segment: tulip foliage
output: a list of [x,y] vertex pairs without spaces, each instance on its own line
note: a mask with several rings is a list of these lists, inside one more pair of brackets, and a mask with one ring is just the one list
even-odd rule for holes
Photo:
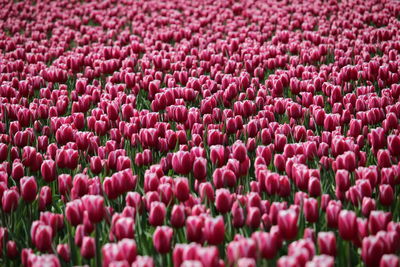
[[124,0],[44,0],[40,1],[3,1],[0,15],[0,266],[99,266],[107,267],[172,266],[176,267],[265,266],[400,266],[400,2],[394,0],[216,1],[154,0],[146,1]]

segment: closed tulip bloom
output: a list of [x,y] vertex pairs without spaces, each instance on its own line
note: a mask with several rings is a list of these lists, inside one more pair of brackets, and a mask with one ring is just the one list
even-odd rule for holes
[[319,233],[318,234],[318,247],[321,254],[323,254],[330,255],[334,257],[336,254],[336,238],[334,233],[332,232],[321,232]]
[[217,245],[222,243],[224,239],[225,235],[225,228],[224,221],[222,216],[219,216],[215,218],[208,217],[205,219],[203,232],[208,243],[212,245]]
[[75,231],[74,242],[76,246],[81,247],[83,238],[86,234],[85,230],[85,226],[82,224],[81,224],[77,226]]
[[221,177],[224,185],[231,188],[236,186],[236,175],[232,170],[225,168],[223,168]]
[[385,184],[383,184],[379,186],[379,200],[381,204],[385,206],[391,206],[394,200],[394,191],[391,185]]
[[374,235],[375,234],[382,230],[385,230],[388,224],[391,220],[392,216],[390,212],[386,212],[375,210],[377,211],[371,211],[368,220],[368,227],[370,234]]
[[322,211],[326,212],[324,211],[326,211],[326,207],[327,207],[330,201],[330,195],[328,194],[322,194],[321,199],[321,207]]
[[279,174],[275,173],[267,173],[264,180],[265,184],[265,188],[267,192],[269,195],[273,195],[277,193],[279,190],[279,178],[280,180]]
[[305,218],[308,222],[313,223],[317,222],[319,214],[318,203],[316,199],[312,198],[305,198],[304,200],[303,209],[305,217]]
[[41,173],[44,180],[48,183],[49,183],[55,180],[56,178],[56,165],[54,161],[52,160],[45,160],[42,162],[41,169]]
[[90,158],[90,170],[91,170],[93,174],[99,174],[103,169],[103,164],[101,158],[98,156],[94,156]]
[[235,201],[232,206],[231,210],[232,218],[232,223],[233,227],[239,228],[244,226],[245,222],[245,217],[244,210],[241,206],[240,202],[239,201]]
[[204,225],[204,223],[203,219],[197,216],[189,216],[186,221],[186,234],[188,241],[193,242],[201,242],[202,238],[203,238],[202,229]]
[[206,200],[212,203],[215,199],[214,194],[214,190],[211,184],[212,183],[206,182],[199,184],[199,189],[200,199],[201,197],[202,201],[206,201]]
[[354,152],[352,151],[348,151],[343,154],[344,164],[345,169],[351,172],[352,170],[353,172],[356,167],[356,156]]
[[225,147],[221,145],[212,145],[214,146],[210,146],[210,159],[212,163],[213,164],[218,166],[216,167],[221,167],[225,164],[226,160]]
[[18,255],[18,251],[17,246],[15,241],[9,240],[6,245],[6,249],[7,253],[6,252],[7,257],[11,259],[15,259]]
[[5,213],[9,213],[15,211],[17,208],[18,207],[19,195],[17,191],[12,189],[8,189],[10,190],[5,190],[2,197],[2,208]]
[[40,191],[39,196],[39,210],[42,211],[48,206],[52,203],[52,193],[50,187],[46,186],[43,186]]
[[178,200],[182,202],[187,200],[189,197],[190,192],[188,179],[183,177],[179,177],[181,178],[176,178],[174,179],[175,189],[175,195]]
[[133,262],[131,266],[134,267],[153,267],[155,266],[153,258],[152,258],[148,256],[137,256],[136,260]]
[[362,121],[360,120],[355,119],[351,119],[350,121],[348,135],[353,136],[351,137],[356,137],[361,134],[362,126]]
[[278,226],[283,238],[287,240],[290,240],[295,238],[297,234],[298,228],[297,224],[298,216],[296,212],[292,210],[288,209],[290,210],[283,210],[279,211],[278,216]]
[[363,215],[363,216],[368,217],[371,211],[375,210],[376,208],[376,203],[374,199],[373,198],[365,197],[364,196],[362,203],[361,211]]
[[259,227],[261,222],[261,213],[259,208],[257,207],[248,207],[247,210],[247,215],[246,224],[250,227],[254,229]]
[[380,263],[381,258],[385,252],[385,246],[382,240],[379,238],[375,236],[368,236],[363,239],[362,244],[361,257],[363,261],[366,266],[379,266],[379,261]]
[[341,169],[336,172],[335,179],[337,188],[342,191],[346,191],[350,186],[350,180],[349,173],[347,170]]
[[390,167],[391,165],[391,156],[389,150],[384,149],[380,149],[377,154],[378,167],[379,166],[381,168]]
[[282,197],[288,197],[290,194],[291,190],[290,185],[290,181],[288,177],[286,176],[281,176],[279,179],[279,196]]
[[85,209],[88,213],[89,218],[91,222],[96,223],[100,222],[103,218],[104,214],[104,208],[105,210],[104,203],[104,198],[101,196],[90,195],[86,195],[82,197],[82,202]]
[[193,174],[195,178],[199,180],[203,180],[206,178],[207,174],[207,161],[205,158],[201,157],[197,157],[194,161],[193,166]]
[[313,241],[314,243],[316,240],[316,234],[314,229],[312,228],[305,228],[304,231],[303,235],[303,239],[309,239]]
[[182,205],[174,205],[171,212],[171,225],[176,228],[180,228],[184,226],[185,224],[185,207]]
[[277,242],[276,236],[272,235],[271,233],[263,232],[254,232],[251,236],[252,239],[256,242],[258,249],[260,252],[262,258],[267,259],[272,259],[276,256],[278,247],[277,244],[278,240]]
[[219,189],[217,190],[216,191],[216,196],[215,205],[217,210],[223,214],[228,212],[229,211],[230,211],[232,203],[232,197],[228,189]]
[[356,214],[352,211],[347,210],[343,210],[339,212],[338,222],[339,234],[344,240],[348,241],[352,240],[355,236],[357,232],[357,225],[356,218],[357,220]]
[[81,248],[81,254],[84,258],[89,259],[93,258],[95,256],[96,250],[96,246],[94,238],[86,236],[84,237],[83,238]]
[[382,256],[381,261],[380,259],[379,267],[399,267],[400,265],[400,261],[399,257],[393,254],[386,254]]
[[277,267],[296,267],[301,266],[298,261],[294,256],[283,256],[279,258],[277,262]]
[[240,141],[237,141],[232,145],[233,157],[236,159],[240,162],[244,161],[247,155],[247,150],[245,145]]
[[285,170],[286,160],[285,156],[281,154],[275,154],[274,157],[274,164],[277,170],[277,171],[282,172]]
[[400,156],[400,150],[398,149],[400,146],[400,136],[398,135],[391,135],[387,137],[388,143],[388,148],[391,154],[391,155],[396,156]]
[[133,218],[128,217],[124,217],[116,220],[113,228],[115,236],[117,240],[121,240],[125,238],[128,238],[133,239],[135,234],[135,223]]
[[298,240],[293,242],[289,245],[288,250],[288,255],[291,256],[295,257],[302,266],[308,261],[312,259],[312,258],[315,254],[315,246],[313,241],[309,239],[300,239]]
[[14,162],[12,165],[12,171],[11,175],[14,180],[20,180],[24,175],[24,167],[22,163],[20,162]]
[[321,184],[319,179],[315,177],[311,177],[309,180],[308,185],[308,191],[310,196],[313,197],[317,197],[321,195]]
[[171,244],[173,233],[173,229],[167,226],[158,226],[155,231],[153,235],[153,243],[154,247],[158,253],[164,254],[169,252],[171,249]]
[[[120,250],[120,254],[122,254],[124,259],[130,264],[134,262],[137,258],[137,246],[135,240],[131,239],[122,239],[122,240],[118,242],[118,249]],[[119,257],[121,257],[121,255],[116,256]]]
[[23,177],[20,181],[20,188],[21,196],[25,202],[30,203],[34,201],[36,197],[38,188],[37,189],[37,184],[35,178],[32,176],[28,176],[30,177]]
[[251,258],[240,258],[237,262],[237,266],[240,267],[256,267],[256,263],[255,259]]
[[38,250],[42,252],[46,252],[50,251],[52,242],[53,232],[51,227],[47,225],[40,221],[36,221],[32,223],[31,232],[31,236],[32,242]]
[[162,225],[165,219],[166,213],[166,209],[165,204],[161,202],[155,201],[156,202],[152,202],[151,205],[149,216],[149,223],[153,226],[157,226]]
[[8,148],[7,144],[1,143],[0,146],[0,162],[2,162],[6,160],[8,156]]
[[78,200],[71,201],[66,204],[65,212],[66,218],[71,225],[76,226],[82,223],[83,219],[83,214],[84,208],[82,203],[80,199],[76,199]]
[[333,267],[335,263],[334,257],[326,255],[317,255],[319,256],[314,256],[312,260],[306,263],[305,267],[323,267],[321,266],[328,267]]
[[60,194],[64,196],[68,194],[69,194],[70,191],[73,185],[72,184],[72,176],[68,174],[60,174],[58,177],[58,190]]
[[179,151],[175,153],[172,158],[172,167],[175,172],[182,175],[188,174],[192,169],[193,165],[192,159],[190,153],[186,151]]
[[70,260],[70,249],[68,244],[58,244],[57,247],[57,253],[61,258],[64,262],[69,262]]

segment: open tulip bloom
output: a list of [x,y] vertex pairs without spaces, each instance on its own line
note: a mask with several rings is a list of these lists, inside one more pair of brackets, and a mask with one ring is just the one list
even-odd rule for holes
[[2,1],[0,12],[0,266],[91,266],[104,267],[175,266],[217,267],[226,266],[361,266],[400,267],[400,2],[395,0],[353,0],[217,1],[153,0],[147,1],[117,0],[44,0],[40,1]]

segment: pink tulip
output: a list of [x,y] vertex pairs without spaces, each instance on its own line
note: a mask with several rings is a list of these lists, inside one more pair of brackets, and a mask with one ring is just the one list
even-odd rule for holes
[[173,234],[173,232],[172,228],[165,226],[158,226],[155,231],[153,237],[153,244],[155,248],[158,253],[164,254],[169,252],[171,248],[171,242]]

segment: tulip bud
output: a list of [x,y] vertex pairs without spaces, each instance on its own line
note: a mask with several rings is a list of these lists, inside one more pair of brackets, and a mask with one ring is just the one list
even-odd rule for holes
[[154,247],[158,253],[164,254],[169,252],[171,248],[171,244],[173,233],[173,229],[167,226],[157,226],[157,227],[153,235],[153,243]]
[[56,178],[56,165],[54,161],[52,160],[45,160],[42,162],[41,169],[41,173],[44,180],[48,183],[49,183],[55,180]]
[[232,216],[232,223],[233,227],[239,228],[243,226],[245,223],[245,219],[244,210],[241,206],[240,202],[239,201],[235,201],[232,206],[231,212]]
[[357,232],[356,214],[352,211],[347,210],[343,210],[339,212],[338,222],[339,234],[344,240],[348,241],[352,240],[355,236]]
[[174,205],[171,212],[171,225],[176,228],[180,228],[184,226],[185,224],[185,207],[182,205]]
[[52,242],[53,232],[51,227],[44,224],[43,222],[39,221],[35,221],[32,223],[31,230],[31,236],[32,242],[38,250],[42,252],[46,252],[50,251]]
[[386,254],[384,255],[383,255],[380,261],[379,267],[399,267],[400,265],[400,261],[399,257],[393,254]]
[[247,151],[246,147],[241,141],[237,141],[232,145],[233,157],[239,161],[240,162],[244,161],[247,155]]
[[132,263],[132,267],[152,267],[156,266],[154,264],[153,258],[152,258],[148,256],[137,256],[136,260]]
[[155,201],[156,202],[152,202],[151,205],[149,216],[149,223],[153,226],[159,226],[163,224],[165,219],[166,213],[166,209],[165,204],[161,202]]
[[246,224],[250,227],[254,229],[259,227],[260,225],[261,219],[261,215],[260,211],[258,207],[248,207],[247,214]]
[[378,266],[381,259],[381,258],[385,252],[385,249],[383,241],[379,238],[375,236],[369,236],[364,238],[362,242],[362,246],[361,257],[366,266]]
[[16,210],[18,206],[19,196],[18,192],[15,190],[11,189],[9,190],[5,190],[2,197],[2,206],[3,210],[5,213],[9,213],[14,211]]
[[228,212],[229,211],[230,211],[232,203],[232,197],[228,189],[219,189],[217,190],[216,191],[216,198],[215,205],[217,210],[223,214]]
[[175,184],[175,195],[178,200],[182,202],[186,201],[189,197],[190,192],[188,180],[189,179],[181,177],[179,178],[175,178],[174,182]]
[[308,185],[308,189],[309,195],[313,197],[317,197],[321,195],[321,184],[319,179],[315,177],[311,177],[309,180]]
[[37,193],[37,184],[35,178],[32,176],[28,177],[23,177],[20,181],[20,189],[21,195],[24,201],[28,203],[30,203],[34,201],[36,197]]
[[375,210],[376,208],[376,204],[374,199],[368,197],[364,197],[362,202],[362,206],[361,211],[363,215],[363,216],[368,217],[371,211]]
[[377,154],[378,167],[379,166],[381,168],[390,167],[391,165],[391,158],[389,150],[384,149],[380,149]]
[[222,243],[224,239],[225,235],[225,227],[224,223],[223,218],[222,216],[218,216],[217,218],[212,218],[208,217],[205,219],[204,228],[203,232],[208,243],[212,245],[217,245]]
[[391,206],[394,200],[394,191],[391,185],[385,184],[383,184],[379,186],[379,199],[381,204],[385,206]]
[[251,237],[256,243],[262,257],[266,259],[271,259],[275,257],[277,252],[278,247],[277,242],[278,242],[276,238],[273,234],[264,232],[254,232]]
[[83,238],[81,248],[81,254],[84,258],[89,259],[93,258],[95,256],[96,250],[96,246],[94,238],[86,236],[84,237]]
[[251,258],[240,258],[237,262],[237,266],[244,267],[256,267],[256,263],[255,259]]
[[18,256],[18,252],[17,247],[15,241],[9,240],[6,245],[7,254],[6,252],[6,254],[8,258],[13,259],[17,257]]
[[279,211],[278,216],[278,225],[280,233],[281,233],[283,238],[287,240],[290,240],[295,238],[297,234],[298,229],[297,224],[298,215],[295,211],[288,209],[290,210],[283,210]]
[[318,245],[320,253],[323,254],[330,255],[334,257],[336,254],[336,238],[334,233],[332,232],[321,232],[319,233],[318,234]]
[[207,161],[205,158],[201,157],[197,157],[194,161],[193,166],[193,173],[194,177],[198,180],[203,180],[206,178],[207,174]]
[[57,253],[61,258],[64,262],[69,262],[70,260],[70,249],[68,244],[58,244],[57,247]]
[[190,153],[186,151],[179,151],[175,153],[172,158],[172,167],[176,173],[183,175],[185,175],[189,173],[192,169],[193,165],[193,162]]
[[313,223],[317,222],[319,215],[318,203],[316,199],[312,198],[308,198],[304,199],[303,209],[305,217],[305,218],[308,222]]
[[203,238],[202,233],[202,229],[204,225],[203,219],[199,217],[195,216],[189,216],[186,221],[186,234],[188,241],[193,242],[200,242],[202,239]]
[[105,206],[104,208],[104,198],[101,196],[90,195],[86,195],[81,198],[82,200],[83,205],[88,214],[90,221],[94,223],[98,223],[103,219]]
[[122,217],[122,218],[117,219],[114,223],[113,231],[117,239],[117,240],[121,240],[125,238],[129,238],[132,239],[134,238],[135,230],[135,223],[133,219],[133,218],[126,217]]
[[335,177],[336,185],[338,189],[344,192],[345,191],[350,187],[350,181],[349,172],[346,170],[345,170],[342,169],[337,171]]
[[382,230],[385,230],[388,224],[391,220],[391,215],[389,212],[377,211],[371,211],[368,220],[368,225],[369,233],[373,235]]
[[40,191],[39,196],[39,209],[40,211],[44,211],[46,207],[50,205],[52,202],[52,193],[50,187],[46,186],[43,186]]

